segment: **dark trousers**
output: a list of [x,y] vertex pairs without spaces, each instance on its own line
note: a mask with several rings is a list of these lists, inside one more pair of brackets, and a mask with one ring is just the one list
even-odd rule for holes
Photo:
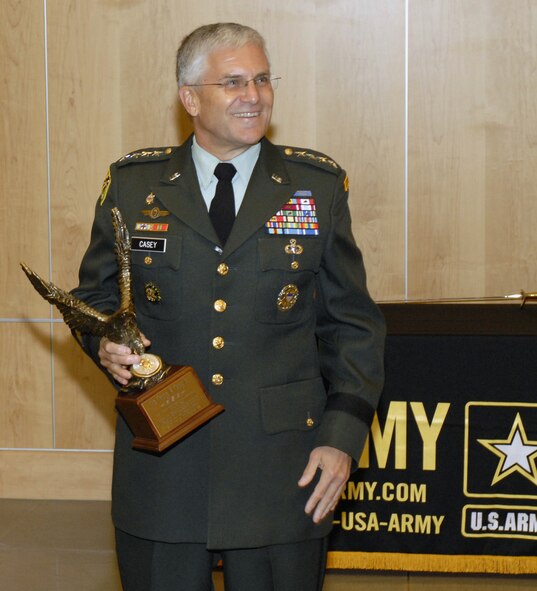
[[326,538],[250,549],[226,550],[216,553],[207,551],[203,544],[165,543],[138,538],[116,529],[116,547],[121,578],[124,591],[213,591],[212,570],[217,559],[221,557],[223,564],[225,591],[321,591],[324,578],[327,544]]

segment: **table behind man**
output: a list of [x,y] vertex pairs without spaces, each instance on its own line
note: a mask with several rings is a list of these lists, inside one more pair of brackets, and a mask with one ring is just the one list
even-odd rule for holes
[[[132,274],[138,323],[152,351],[172,364],[193,365],[215,400],[227,410],[161,456],[131,449],[132,434],[120,416],[117,422],[113,485],[113,515],[122,582],[126,591],[210,590],[214,555],[223,557],[226,591],[312,591],[322,588],[327,537],[333,512],[352,466],[356,466],[382,388],[384,328],[383,318],[368,294],[362,258],[352,236],[346,173],[330,158],[315,151],[274,145],[264,138],[270,123],[275,87],[263,38],[252,28],[230,23],[202,26],[183,39],[176,58],[180,100],[192,120],[194,134],[180,147],[141,150],[125,156],[111,166],[97,204],[90,245],[82,261],[77,295],[101,311],[116,310],[119,304],[110,209],[118,206],[132,235],[146,239],[147,249],[132,252]],[[128,367],[139,360],[125,345],[85,336],[84,348],[118,385],[125,385],[131,377]],[[227,240],[215,230],[209,212],[218,181],[212,172],[219,163],[233,164],[232,185],[236,219]]]

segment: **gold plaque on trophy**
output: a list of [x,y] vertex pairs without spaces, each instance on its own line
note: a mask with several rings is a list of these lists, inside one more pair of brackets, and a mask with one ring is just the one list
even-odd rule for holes
[[81,342],[80,335],[87,334],[107,338],[112,342],[128,346],[133,353],[140,356],[140,362],[129,368],[133,376],[127,385],[121,389],[116,399],[116,407],[126,421],[134,435],[133,448],[160,453],[223,411],[224,407],[212,401],[193,368],[189,366],[172,366],[165,363],[157,356],[146,352],[141,333],[137,325],[131,286],[130,236],[118,208],[111,209],[115,236],[115,251],[118,264],[118,282],[121,299],[120,308],[112,314],[103,314],[73,295],[44,280],[21,262],[21,266],[34,287],[45,299],[56,306],[77,339]]

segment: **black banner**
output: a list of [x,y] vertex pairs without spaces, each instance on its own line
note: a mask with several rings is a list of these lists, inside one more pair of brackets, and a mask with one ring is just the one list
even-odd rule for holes
[[489,335],[390,335],[387,340],[385,389],[358,469],[351,477],[335,515],[328,562],[329,568],[453,572],[537,573],[537,336]]

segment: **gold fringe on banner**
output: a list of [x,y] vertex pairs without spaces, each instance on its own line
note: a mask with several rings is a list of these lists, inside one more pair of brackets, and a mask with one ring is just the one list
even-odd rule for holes
[[522,575],[537,574],[537,557],[533,556],[452,555],[414,554],[369,552],[328,552],[327,569],[368,570],[399,571],[430,572],[468,573],[484,573]]

